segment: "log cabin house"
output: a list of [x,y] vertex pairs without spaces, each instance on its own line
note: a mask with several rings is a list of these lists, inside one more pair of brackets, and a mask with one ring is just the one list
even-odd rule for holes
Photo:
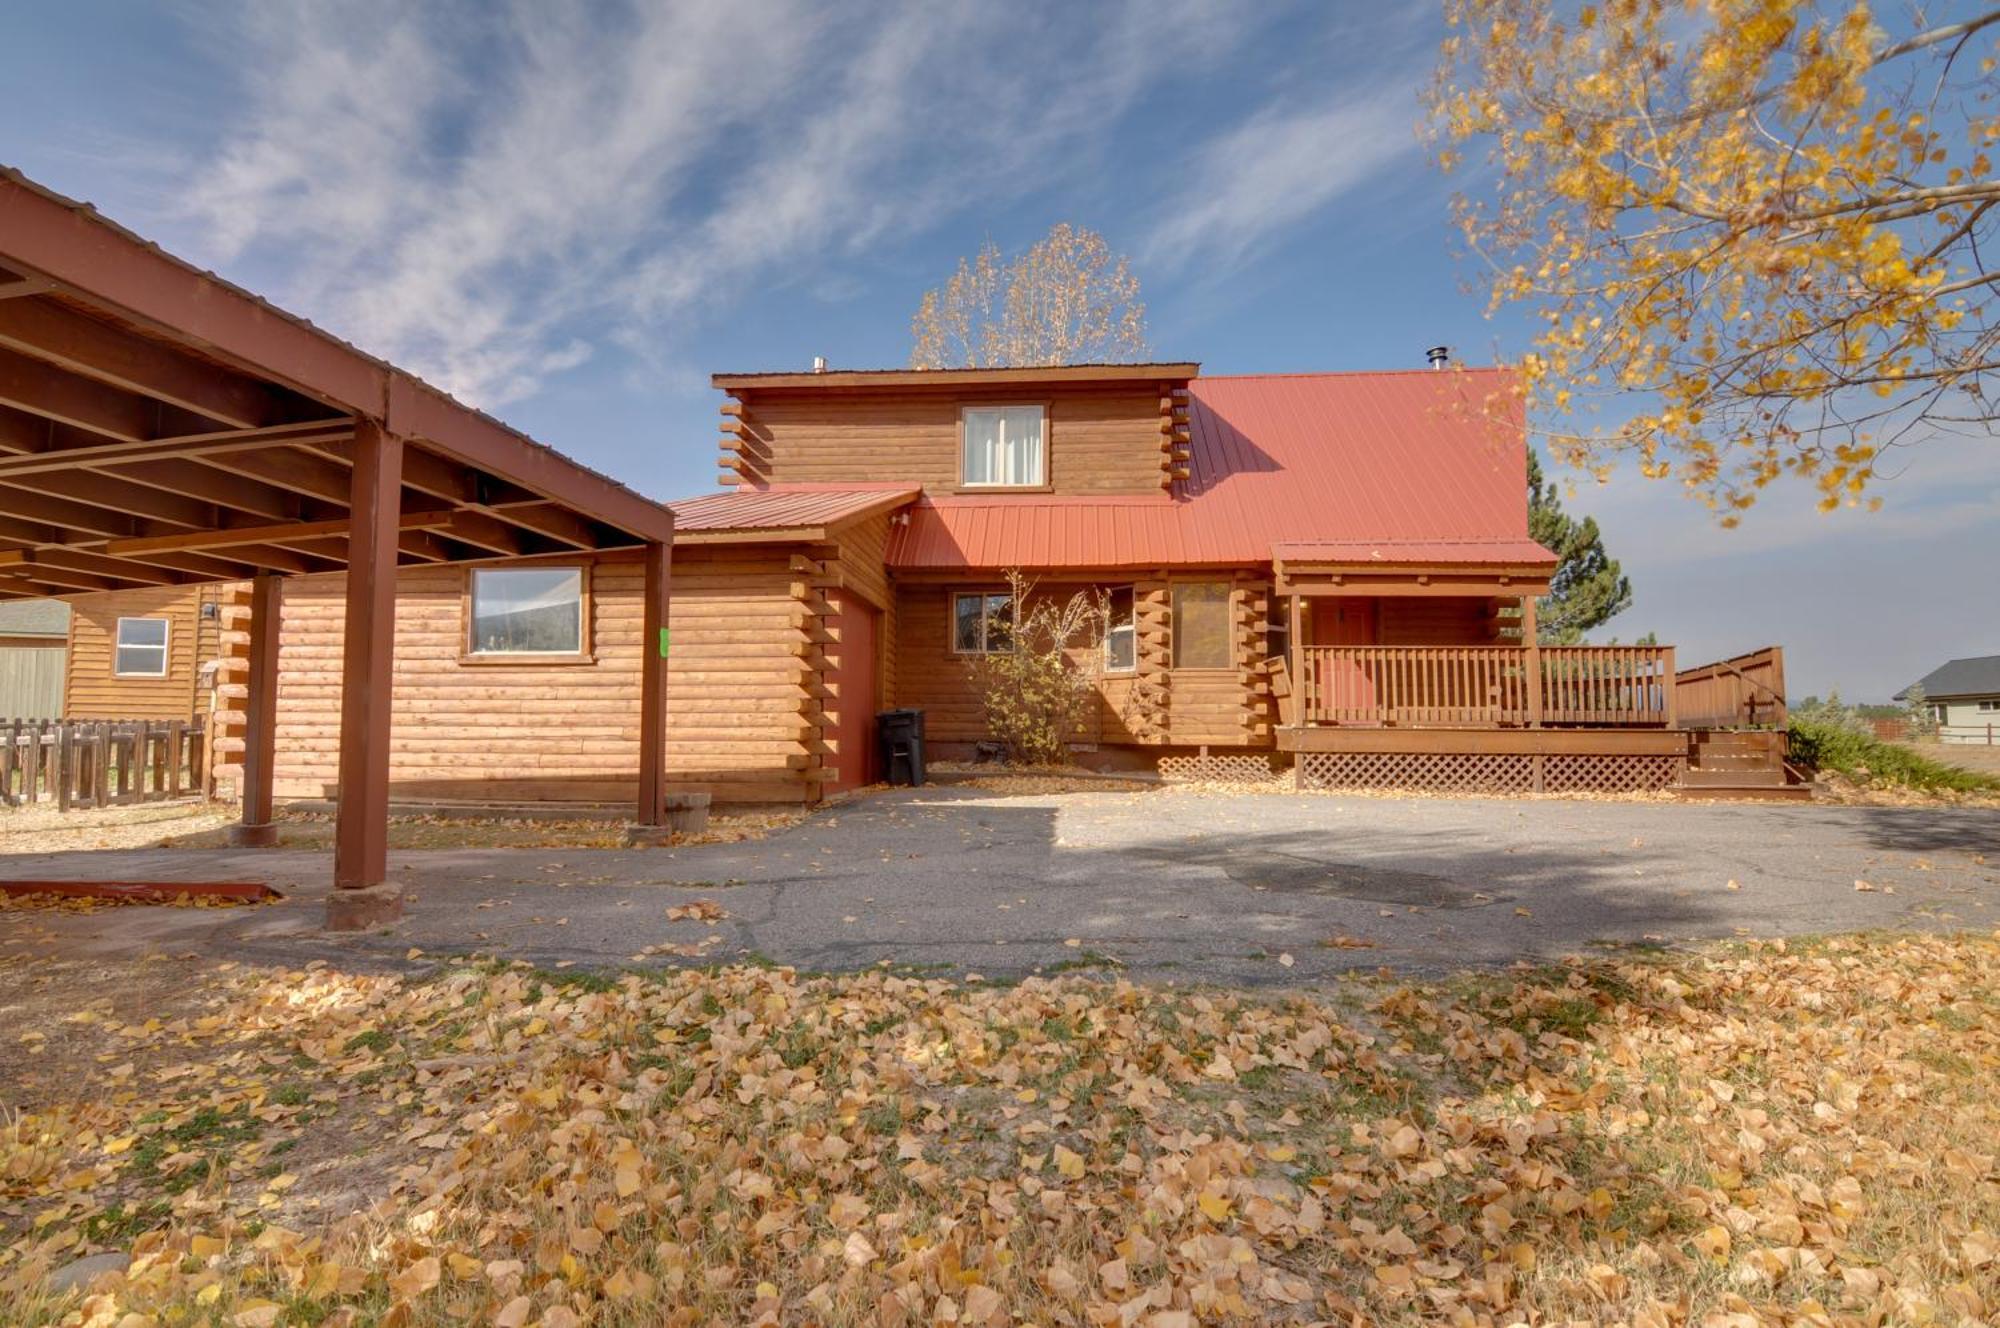
[[[727,802],[811,803],[877,778],[873,716],[889,706],[924,710],[932,759],[971,756],[986,733],[967,663],[1008,643],[1007,572],[1021,570],[1044,596],[1103,595],[1110,628],[1083,656],[1098,702],[1073,745],[1093,767],[1267,779],[1289,763],[1302,787],[1392,786],[1455,791],[1659,790],[1702,778],[1698,742],[1677,719],[1673,647],[1538,646],[1533,615],[1558,560],[1527,536],[1524,438],[1502,373],[1473,369],[1203,377],[1194,362],[963,370],[721,374],[720,491],[674,503],[673,612],[668,635],[668,781]],[[391,788],[405,802],[608,803],[629,799],[637,761],[641,570],[633,553],[575,553],[470,566],[406,566],[398,572]],[[336,794],[343,576],[291,578],[283,592],[278,679],[277,795],[312,800]],[[1711,784],[1783,782],[1780,735],[1711,741]],[[1731,705],[1770,721],[1769,688],[1725,662],[1700,673],[1705,723],[1732,728]]]

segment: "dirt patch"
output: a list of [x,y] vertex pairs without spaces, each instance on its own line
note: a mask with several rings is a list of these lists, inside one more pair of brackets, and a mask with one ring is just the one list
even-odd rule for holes
[[[229,846],[229,829],[239,818],[234,808],[205,801],[57,811],[51,807],[34,806],[0,810],[0,855],[112,849],[174,848],[211,849]],[[482,848],[623,848],[623,824],[612,820],[488,819],[434,816],[391,817],[389,828],[391,850]],[[800,809],[731,811],[711,815],[707,831],[674,837],[674,844],[729,843],[758,838],[799,823],[807,814]],[[274,819],[278,827],[278,848],[332,851],[335,819],[325,814],[280,812]]]

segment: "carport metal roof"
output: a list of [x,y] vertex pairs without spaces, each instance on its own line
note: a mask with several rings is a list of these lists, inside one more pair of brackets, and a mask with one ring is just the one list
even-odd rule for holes
[[405,439],[397,559],[406,564],[600,550],[670,540],[673,520],[666,509],[236,286],[172,256],[80,204],[0,167],[0,599],[335,569],[344,567],[357,419],[371,419]]

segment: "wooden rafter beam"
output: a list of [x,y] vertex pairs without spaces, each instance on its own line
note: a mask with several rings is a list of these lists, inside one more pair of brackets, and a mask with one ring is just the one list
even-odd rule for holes
[[58,570],[79,572],[131,581],[143,584],[167,585],[180,583],[188,578],[175,572],[80,549],[0,550],[0,567],[33,567],[39,575],[49,575]]
[[0,306],[0,345],[119,389],[175,405],[233,427],[248,428],[266,424],[278,416],[278,402],[266,386],[152,340],[139,337],[45,300],[11,300]]
[[157,460],[184,459],[271,448],[348,436],[353,425],[344,420],[138,440],[96,443],[0,457],[0,478],[76,468],[98,468]]
[[115,470],[118,477],[165,492],[213,504],[267,521],[310,520],[305,501],[292,492],[193,460],[172,459],[121,465]]
[[132,561],[188,574],[207,580],[226,580],[247,579],[258,570],[258,565],[251,562],[214,557],[204,553],[161,551],[135,555],[122,555]]
[[580,549],[594,549],[602,546],[598,530],[593,523],[566,508],[546,502],[513,506],[482,508],[488,513],[503,520]]
[[0,485],[0,513],[100,537],[129,538],[156,532],[135,516],[113,509],[8,485]]
[[[166,551],[210,551],[244,545],[272,544],[285,546],[329,537],[344,538],[350,528],[347,519],[194,531],[189,533],[116,540],[106,545],[106,552],[117,556]],[[452,512],[403,512],[400,525],[407,530],[440,529],[450,525],[457,518]]]
[[[176,526],[201,528],[220,524],[215,506],[175,494],[165,493],[112,476],[82,471],[56,471],[21,475],[0,476],[0,482],[13,488],[91,505]],[[33,520],[43,515],[32,509],[18,513]],[[10,510],[16,510],[13,504],[0,504]]]
[[53,368],[49,364],[0,348],[0,402],[48,419],[60,421],[121,441],[144,441],[157,433],[159,405],[149,399]]

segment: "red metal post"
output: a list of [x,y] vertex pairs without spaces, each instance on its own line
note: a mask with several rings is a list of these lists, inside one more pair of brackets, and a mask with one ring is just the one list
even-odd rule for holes
[[664,822],[671,546],[656,541],[644,547],[644,569],[640,723],[640,756],[636,819],[641,825],[658,826]]
[[278,675],[282,581],[277,575],[265,571],[253,578],[250,626],[250,644],[245,746],[243,757],[241,822],[232,831],[232,841],[245,846],[268,846],[275,843],[275,827],[272,823],[275,756],[276,698]]
[[403,440],[369,420],[357,422],[350,487],[350,531],[346,580],[339,755],[339,799],[335,849],[335,892],[328,900],[327,926],[335,930],[356,930],[393,920],[402,913],[400,893],[387,889],[387,823],[397,551],[399,533]]

